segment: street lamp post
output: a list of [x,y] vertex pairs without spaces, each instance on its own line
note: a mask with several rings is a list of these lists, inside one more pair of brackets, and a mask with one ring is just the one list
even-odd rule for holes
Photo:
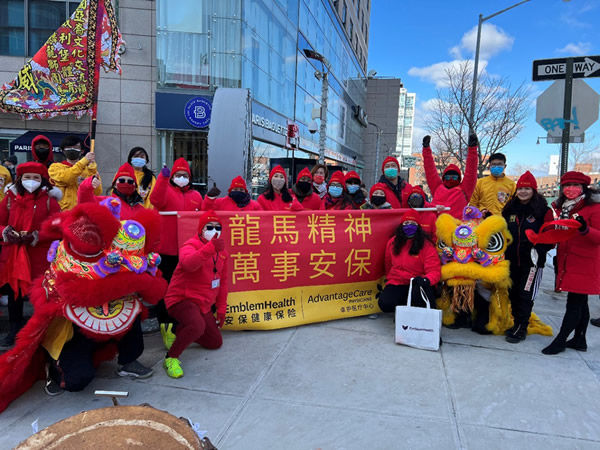
[[474,120],[476,97],[478,74],[478,69],[480,46],[482,23],[509,10],[528,2],[532,0],[523,0],[509,7],[485,17],[480,13],[479,16],[476,46],[475,53],[474,68],[470,108],[469,121],[469,135],[474,134]]
[[328,95],[328,77],[330,70],[331,72],[329,63],[325,57],[316,51],[309,49],[304,49],[303,51],[306,57],[320,62],[322,66],[322,71],[315,71],[315,77],[322,82],[321,97],[321,101],[319,139],[319,163],[324,165],[325,161],[326,133],[327,117]]
[[380,145],[381,137],[383,130],[376,124],[372,122],[369,122],[369,125],[373,125],[376,129],[377,130],[376,141],[376,150],[374,163],[373,184],[377,183],[378,163],[379,158],[380,154]]

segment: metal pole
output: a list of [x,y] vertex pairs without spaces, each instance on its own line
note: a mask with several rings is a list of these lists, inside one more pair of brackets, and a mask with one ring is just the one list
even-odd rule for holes
[[376,148],[375,160],[374,173],[374,179],[373,184],[377,183],[378,179],[378,163],[380,152],[380,145],[382,130],[377,126]]
[[481,33],[483,18],[482,14],[479,15],[477,37],[475,55],[473,77],[471,100],[469,119],[469,135],[474,134],[474,116],[475,112],[476,96],[478,76],[478,66],[480,49]]
[[563,116],[565,127],[562,132],[561,152],[560,171],[561,176],[568,171],[568,156],[571,122],[572,87],[573,83],[573,58],[566,58],[565,90]]
[[326,131],[327,119],[328,91],[328,72],[323,71],[323,76],[321,98],[321,110],[320,125],[319,148],[319,164],[325,164]]

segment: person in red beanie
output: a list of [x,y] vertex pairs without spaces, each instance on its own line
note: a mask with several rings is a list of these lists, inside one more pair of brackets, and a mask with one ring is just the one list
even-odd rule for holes
[[537,234],[544,223],[553,219],[552,213],[545,198],[537,192],[537,183],[535,177],[527,170],[519,179],[516,186],[516,194],[503,208],[502,215],[506,221],[513,240],[505,252],[506,259],[510,261],[510,273],[512,284],[509,293],[514,324],[506,333],[506,340],[511,343],[518,343],[526,338],[529,321],[534,303],[540,284],[547,253],[553,246],[546,244],[533,245],[527,237],[526,230],[532,230]]
[[32,158],[34,162],[38,162],[46,166],[47,168],[54,162],[53,157],[53,147],[51,142],[49,138],[44,135],[38,135],[33,138],[31,145]]
[[442,205],[452,208],[447,212],[457,219],[462,219],[463,210],[470,200],[477,183],[478,155],[478,140],[476,135],[473,134],[469,136],[467,157],[464,178],[459,167],[454,164],[449,164],[443,171],[441,179],[438,174],[437,169],[430,146],[431,136],[424,136],[422,144],[423,148],[422,152],[425,175],[429,189],[432,194],[432,203],[435,205]]
[[[577,171],[570,171],[561,176],[561,192],[558,198],[552,205],[555,217],[562,219],[575,219],[580,222],[579,234],[564,242],[558,243],[557,254],[558,273],[556,286],[558,290],[567,292],[566,311],[558,334],[551,344],[542,350],[544,354],[553,355],[570,348],[580,351],[587,351],[586,332],[590,316],[588,302],[588,295],[600,295],[600,199],[593,195],[589,187],[591,180],[589,176]],[[574,334],[573,339],[567,340],[573,330]]]
[[[118,198],[121,202],[120,213],[120,220],[126,220],[133,218],[139,211],[144,209],[144,200],[138,192],[136,175],[133,167],[128,163],[124,163],[118,170],[113,179],[111,190],[112,197]],[[78,190],[78,203],[95,202],[99,202],[105,199],[105,196],[95,196],[94,191],[101,181],[95,176],[88,178],[81,183]]]
[[296,183],[293,187],[293,194],[297,201],[302,204],[303,208],[307,210],[318,210],[322,209],[322,203],[321,198],[318,193],[315,192],[313,188],[313,177],[310,171],[305,166],[298,174]]
[[[430,208],[434,206],[428,202],[426,194],[420,186],[414,186],[408,193],[407,203],[410,208]],[[436,228],[435,224],[438,214],[434,211],[419,211],[420,219],[420,225],[423,231],[435,242],[436,238]],[[438,204],[440,210],[444,207]]]
[[350,199],[353,209],[360,209],[363,204],[365,204],[367,197],[367,191],[361,188],[362,183],[361,179],[359,175],[356,171],[349,171],[345,176],[346,189],[348,193],[348,198]]
[[346,190],[345,177],[342,171],[337,171],[332,174],[328,184],[328,192],[322,200],[323,208],[321,209],[332,210],[340,210],[353,209],[350,199]]
[[248,191],[246,182],[240,175],[233,179],[229,188],[227,197],[217,198],[221,192],[215,185],[207,193],[203,203],[203,211],[213,210],[218,211],[259,211],[263,209],[257,201],[252,200]]
[[[385,270],[387,283],[382,292],[378,301],[380,309],[384,312],[394,312],[397,306],[407,304],[410,281],[412,278],[416,286],[423,287],[434,309],[435,298],[433,286],[439,282],[441,277],[441,266],[440,259],[433,243],[420,227],[420,220],[419,213],[415,211],[408,211],[402,216],[399,226],[395,229],[395,234],[387,243],[385,253]],[[412,301],[413,306],[425,306],[422,301]]]
[[[178,321],[175,341],[169,346],[164,362],[164,366],[168,375],[173,378],[183,377],[183,372],[179,358],[183,351],[194,341],[206,349],[219,349],[222,345],[222,336],[219,330],[224,324],[227,305],[227,262],[228,254],[224,249],[225,243],[222,237],[222,223],[213,211],[206,211],[199,219],[198,234],[184,243],[180,250],[180,259],[168,289],[165,299],[169,314]],[[216,307],[216,320],[212,310],[213,306]]]
[[391,209],[391,205],[387,200],[385,192],[385,185],[382,183],[375,183],[371,188],[369,192],[369,201],[362,205],[360,209]]
[[281,211],[288,210],[298,211],[303,209],[302,205],[292,196],[287,187],[287,175],[282,166],[278,165],[271,170],[269,177],[269,184],[265,192],[258,197],[258,202],[264,211]]
[[387,201],[391,204],[392,208],[402,208],[407,206],[404,198],[405,192],[411,190],[412,186],[402,179],[399,175],[399,170],[400,166],[397,159],[392,156],[387,156],[382,163],[382,175],[379,180],[379,183],[385,184],[385,190]]
[[2,234],[3,248],[0,254],[0,286],[8,284],[8,310],[10,329],[8,334],[0,343],[1,347],[12,347],[17,333],[23,325],[23,300],[28,294],[33,280],[44,273],[48,266],[46,255],[51,244],[38,234],[43,222],[52,215],[61,211],[58,201],[61,197],[61,191],[50,185],[48,171],[45,165],[35,162],[27,162],[17,166],[15,183],[9,188],[5,197],[0,204],[0,230]]

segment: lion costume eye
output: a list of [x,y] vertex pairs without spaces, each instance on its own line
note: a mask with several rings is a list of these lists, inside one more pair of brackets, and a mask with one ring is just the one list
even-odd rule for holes
[[493,253],[501,251],[503,249],[505,241],[504,236],[500,233],[494,233],[490,238],[489,242],[486,248],[486,252]]

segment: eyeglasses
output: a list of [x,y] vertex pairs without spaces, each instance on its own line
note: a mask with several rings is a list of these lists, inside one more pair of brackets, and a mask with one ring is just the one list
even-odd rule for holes
[[444,179],[449,180],[458,180],[459,178],[459,176],[457,175],[444,175]]
[[129,179],[119,178],[117,181],[117,182],[122,184],[126,183],[131,185],[134,184],[134,180],[133,179]]
[[206,230],[208,231],[212,231],[213,229],[217,231],[221,231],[222,230],[222,226],[220,225],[215,226],[211,225],[206,225]]

